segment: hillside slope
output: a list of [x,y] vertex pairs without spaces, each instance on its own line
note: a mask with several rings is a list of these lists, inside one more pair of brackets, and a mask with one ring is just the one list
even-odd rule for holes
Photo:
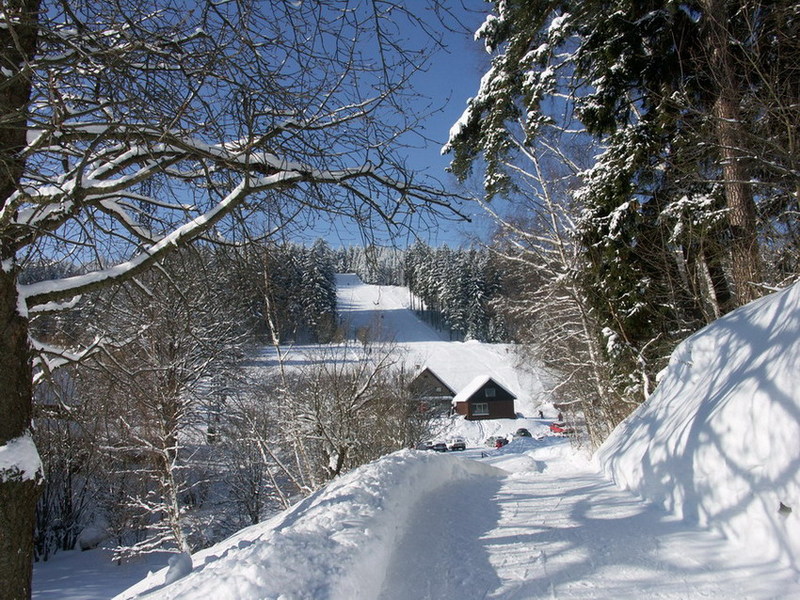
[[[647,404],[618,428],[598,456],[601,465],[622,484],[679,512],[682,520],[616,486],[573,451],[564,438],[518,439],[500,450],[472,449],[455,455],[404,450],[352,471],[268,522],[256,525],[194,556],[195,572],[165,587],[163,571],[154,574],[118,597],[156,599],[179,598],[366,599],[435,598],[492,599],[565,598],[575,599],[800,598],[800,573],[792,561],[797,512],[777,511],[776,500],[791,508],[797,493],[797,410],[800,289],[796,286],[735,312],[687,340],[676,352],[658,390]],[[402,306],[393,308],[384,289],[376,312],[357,308],[358,291],[351,305],[363,319],[409,322]],[[407,344],[434,344],[421,326],[403,330],[416,339]],[[733,542],[692,522],[712,524],[750,545]],[[785,433],[776,433],[771,420],[780,416]],[[482,366],[493,367],[495,359],[487,358]],[[743,536],[747,524],[756,531]]]
[[547,377],[540,365],[519,365],[510,345],[481,343],[476,341],[449,341],[446,334],[436,330],[418,319],[409,308],[410,301],[408,288],[400,286],[381,286],[365,284],[354,274],[338,274],[337,279],[337,300],[340,316],[348,326],[352,336],[360,328],[369,327],[377,339],[393,340],[407,352],[409,369],[429,367],[458,392],[478,375],[489,375],[502,384],[517,396],[517,410],[527,415],[532,414],[534,406],[545,399]]
[[619,485],[661,505],[687,521],[718,528],[729,537],[757,550],[769,559],[780,559],[800,569],[800,283],[732,312],[684,341],[674,352],[653,396],[615,430],[596,456],[606,473]]

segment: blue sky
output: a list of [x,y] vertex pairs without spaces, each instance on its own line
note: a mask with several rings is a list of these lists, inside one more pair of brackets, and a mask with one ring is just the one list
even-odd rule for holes
[[[454,178],[445,172],[450,159],[441,155],[441,148],[447,140],[450,129],[465,109],[467,100],[476,93],[480,79],[488,64],[488,57],[481,43],[473,40],[474,32],[494,5],[484,0],[445,0],[461,23],[451,22],[451,32],[439,23],[431,23],[444,37],[445,49],[435,48],[422,31],[408,31],[411,45],[427,45],[431,47],[430,64],[426,71],[418,73],[413,81],[415,90],[428,99],[419,103],[421,110],[429,104],[434,108],[442,107],[424,121],[420,134],[409,138],[414,147],[407,150],[408,164],[415,170],[439,179],[451,191],[458,185]],[[419,231],[419,235],[433,245],[447,244],[454,247],[466,242],[469,235],[480,235],[483,228],[478,206],[463,206],[464,211],[474,216],[474,224],[445,221],[438,224],[430,224],[426,231]],[[363,243],[360,237],[349,225],[338,223],[335,228],[321,235],[335,246]],[[397,243],[402,246],[414,240],[398,239]],[[411,9],[418,0],[412,0],[405,5]]]

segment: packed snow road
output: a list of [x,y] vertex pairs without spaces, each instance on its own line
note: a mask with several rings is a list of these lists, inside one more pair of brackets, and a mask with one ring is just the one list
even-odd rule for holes
[[274,600],[379,600],[576,599],[739,599],[800,598],[796,571],[736,545],[721,536],[679,520],[614,486],[574,452],[565,439],[546,437],[542,439],[520,438],[501,449],[443,453],[408,450],[397,452],[348,473],[271,520],[245,529],[227,540],[193,555],[194,572],[170,585],[164,585],[167,569],[154,573],[119,596],[119,600],[269,599]]
[[619,598],[799,598],[800,588],[793,582],[793,572],[776,564],[764,562],[712,532],[695,529],[613,485],[592,468],[573,459],[569,448],[553,440],[518,440],[499,452],[467,451],[471,457],[511,471],[501,479],[486,477],[439,488],[418,500],[390,557],[380,600],[459,598],[464,600],[490,598],[505,599],[558,598],[578,599]]

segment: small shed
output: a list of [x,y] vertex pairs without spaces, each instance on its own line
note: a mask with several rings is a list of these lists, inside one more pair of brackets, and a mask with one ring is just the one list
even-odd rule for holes
[[481,375],[474,379],[452,399],[452,405],[456,413],[464,416],[468,420],[474,420],[508,418],[515,418],[516,414],[514,405],[515,395],[489,376]]
[[449,411],[451,407],[451,403],[456,394],[454,390],[439,376],[426,366],[425,368],[416,375],[409,384],[408,388],[414,398],[420,402],[421,409],[425,410],[432,409],[445,411]]

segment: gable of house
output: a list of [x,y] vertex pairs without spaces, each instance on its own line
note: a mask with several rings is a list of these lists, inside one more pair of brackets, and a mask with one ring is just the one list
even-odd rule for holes
[[484,375],[475,378],[453,398],[452,404],[456,412],[463,415],[468,419],[516,418],[514,403],[516,396],[492,378]]
[[413,398],[419,402],[419,409],[424,412],[430,410],[443,413],[448,413],[451,409],[451,401],[455,394],[452,388],[434,372],[430,368],[426,367],[414,377],[407,387]]
[[410,392],[416,397],[422,397],[453,398],[456,394],[454,390],[429,368],[426,367],[414,377],[408,386]]

